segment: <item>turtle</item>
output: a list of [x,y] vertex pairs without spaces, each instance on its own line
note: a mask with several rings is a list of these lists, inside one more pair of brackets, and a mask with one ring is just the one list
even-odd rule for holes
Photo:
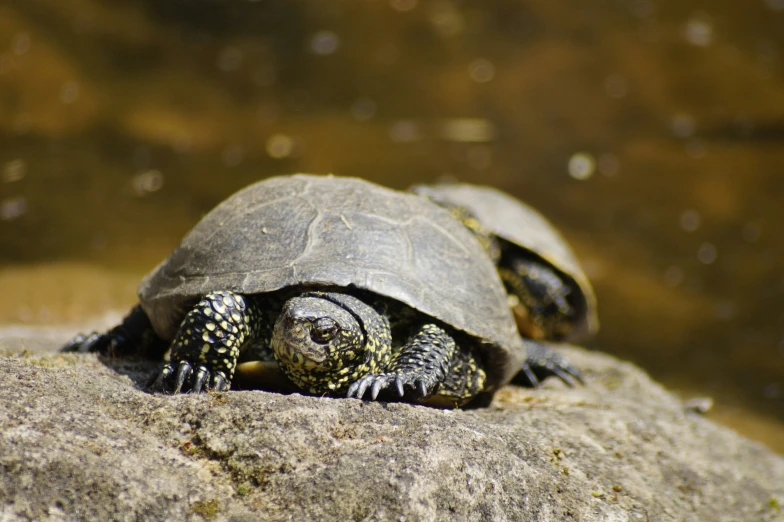
[[444,208],[413,194],[393,190],[358,178],[301,174],[268,178],[248,186],[229,197],[202,218],[167,258],[142,280],[138,290],[139,302],[121,324],[106,332],[78,336],[64,346],[63,351],[95,351],[112,355],[160,353],[161,346],[169,346],[169,360],[153,373],[146,387],[153,392],[175,393],[230,390],[234,377],[247,377],[262,389],[279,380],[269,377],[277,370],[295,389],[311,394],[363,398],[368,390],[372,401],[382,397],[435,404],[464,404],[479,396],[491,394],[522,371],[532,385],[551,374],[571,383],[580,374],[565,357],[545,348],[530,346],[518,335],[497,271],[473,235]]
[[409,189],[443,206],[473,232],[497,266],[499,274],[507,290],[511,307],[521,334],[529,339],[562,341],[579,341],[596,334],[599,328],[595,294],[588,279],[567,242],[550,222],[535,209],[510,195],[493,187],[454,182],[444,182],[431,185],[415,185]]

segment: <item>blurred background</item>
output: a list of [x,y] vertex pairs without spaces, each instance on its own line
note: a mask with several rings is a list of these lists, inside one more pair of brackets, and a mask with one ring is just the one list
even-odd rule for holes
[[161,261],[204,213],[229,194],[259,178],[298,171],[359,176],[398,188],[444,176],[498,186],[542,210],[573,244],[598,292],[602,331],[588,346],[634,361],[685,398],[712,396],[716,405],[708,415],[784,453],[784,139],[784,0],[599,0],[588,3],[547,0],[330,0],[187,0],[25,0],[0,4],[0,324],[48,325],[80,321],[132,306],[140,277]]

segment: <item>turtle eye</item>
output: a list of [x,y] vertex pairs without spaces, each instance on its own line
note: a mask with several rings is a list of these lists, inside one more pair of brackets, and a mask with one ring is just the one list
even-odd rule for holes
[[328,318],[321,318],[313,324],[313,327],[310,333],[312,341],[319,343],[326,343],[335,337],[339,330],[337,323],[333,320]]

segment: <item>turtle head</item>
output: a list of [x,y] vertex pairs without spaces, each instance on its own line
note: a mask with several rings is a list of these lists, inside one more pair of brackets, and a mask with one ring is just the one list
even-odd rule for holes
[[285,304],[275,324],[271,344],[283,372],[298,386],[312,393],[320,393],[343,390],[358,378],[365,375],[376,367],[375,339],[369,339],[363,313],[357,313],[353,301],[365,308],[372,310],[355,298],[343,295],[312,292],[289,299]]
[[579,314],[573,303],[575,296],[568,282],[554,268],[539,260],[522,256],[508,256],[499,267],[499,274],[507,290],[510,307],[513,311],[519,330],[526,338],[539,339],[563,340],[569,337]]

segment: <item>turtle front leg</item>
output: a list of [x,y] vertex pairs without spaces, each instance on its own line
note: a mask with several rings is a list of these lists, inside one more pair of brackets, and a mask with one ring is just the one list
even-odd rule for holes
[[189,391],[197,393],[206,390],[225,391],[229,389],[241,348],[253,337],[254,330],[252,326],[259,320],[258,314],[253,305],[241,295],[228,291],[218,291],[206,295],[185,317],[172,343],[170,361],[164,365],[151,378],[148,387],[151,391],[160,391],[174,393]]
[[102,355],[121,356],[138,355],[153,358],[161,358],[166,348],[165,342],[156,335],[148,317],[141,307],[137,304],[129,313],[119,325],[104,333],[93,332],[89,334],[80,334],[60,348],[60,352],[98,353]]
[[532,339],[555,338],[564,338],[569,334],[576,311],[570,300],[571,288],[554,270],[547,265],[534,259],[507,255],[502,261],[499,267],[499,274],[511,298],[510,303],[520,332],[525,336]]
[[394,386],[399,396],[404,396],[405,388],[410,388],[420,399],[435,394],[449,396],[461,401],[478,393],[484,385],[484,371],[480,369],[471,355],[460,350],[451,336],[441,328],[429,323],[418,330],[391,360],[384,373],[366,375],[354,383],[348,389],[347,396],[361,398],[370,387],[371,399],[375,400],[382,390]]

